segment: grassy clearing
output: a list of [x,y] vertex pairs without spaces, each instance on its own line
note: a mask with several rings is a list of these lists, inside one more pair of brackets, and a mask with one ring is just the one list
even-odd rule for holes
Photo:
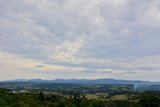
[[112,97],[112,100],[127,100],[128,99],[127,95],[116,95]]
[[99,99],[99,97],[97,95],[93,94],[87,94],[85,95],[87,99]]

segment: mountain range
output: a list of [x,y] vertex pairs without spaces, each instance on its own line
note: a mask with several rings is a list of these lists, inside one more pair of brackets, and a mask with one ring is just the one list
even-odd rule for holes
[[35,79],[23,79],[7,80],[2,82],[24,82],[39,83],[64,83],[79,84],[160,84],[160,82],[152,82],[148,81],[132,80],[126,80],[114,79],[110,78],[107,78],[103,79],[95,79],[91,80],[87,79],[57,79],[51,80]]

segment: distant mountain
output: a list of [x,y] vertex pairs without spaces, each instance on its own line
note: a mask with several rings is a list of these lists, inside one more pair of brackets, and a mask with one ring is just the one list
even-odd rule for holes
[[[14,79],[14,80],[7,80],[2,82],[31,82],[32,83],[32,82],[45,82],[46,81],[47,82],[46,80],[42,80],[42,79]],[[48,82],[49,82],[49,81]]]
[[160,84],[160,82],[151,82],[147,81],[133,80],[122,80],[116,79],[107,78],[103,79],[96,79],[92,80],[86,79],[58,79],[50,80],[34,79],[18,79],[14,80],[2,81],[5,82],[29,82],[33,83],[31,82],[36,83],[65,83],[80,84]]
[[160,84],[140,84],[142,85],[135,86],[135,90],[138,91],[160,91]]

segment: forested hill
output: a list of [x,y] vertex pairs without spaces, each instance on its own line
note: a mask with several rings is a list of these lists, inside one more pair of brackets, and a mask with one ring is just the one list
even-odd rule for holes
[[43,83],[66,83],[81,84],[160,84],[160,82],[151,82],[147,81],[133,80],[122,80],[107,78],[103,79],[96,79],[92,80],[86,79],[58,79],[50,80],[34,79],[18,79],[14,80],[2,81],[5,82],[36,82],[40,83],[38,82]]

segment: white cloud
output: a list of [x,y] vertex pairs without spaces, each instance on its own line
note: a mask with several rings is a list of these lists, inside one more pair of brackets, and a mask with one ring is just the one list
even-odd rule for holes
[[69,62],[72,63],[78,63],[83,61],[82,59],[78,57],[78,55],[81,49],[85,45],[85,41],[84,38],[79,38],[77,39],[73,41],[74,40],[69,41],[65,41],[61,44],[53,48],[55,49],[53,49],[54,55],[53,54],[50,58],[54,60],[63,61]]
[[159,2],[154,0],[153,2],[148,3],[146,10],[141,16],[139,19],[139,23],[147,26],[159,26],[160,22],[160,15],[159,10],[160,12]]
[[[60,74],[57,76],[62,76],[64,75],[59,72],[64,72],[64,71],[70,74],[72,74],[76,71],[80,71],[84,70],[84,68],[76,67],[67,67],[63,66],[53,65],[44,64],[44,63],[40,61],[34,60],[27,58],[23,58],[16,55],[10,54],[4,52],[0,52],[0,65],[1,71],[0,80],[13,79],[20,78],[18,79],[25,78],[40,78],[49,79],[58,78],[55,74]],[[37,67],[40,65],[41,65],[41,67]],[[51,76],[53,77],[50,77]]]
[[[148,75],[154,72],[152,75],[159,76],[159,66],[160,50],[159,52],[160,32],[159,30],[160,16],[159,12],[160,8],[160,2],[156,0],[113,0],[46,0],[19,0],[15,1],[9,0],[0,0],[0,52],[2,52],[4,57],[15,55],[15,58],[9,58],[5,63],[5,59],[1,56],[1,62],[6,65],[0,68],[4,70],[3,73],[7,72],[8,73],[14,70],[11,74],[16,74],[13,78],[19,78],[20,75],[16,69],[21,69],[24,74],[20,76],[26,78],[26,73],[31,76],[32,70],[28,71],[22,69],[32,69],[32,65],[36,66],[42,64],[46,66],[44,67],[34,68],[33,70],[36,75],[35,77],[46,78],[49,76],[42,71],[45,70],[52,74],[56,74],[57,76],[52,75],[48,78],[58,78],[63,71],[66,75],[66,78],[73,76],[73,78],[96,78],[105,77],[126,78],[132,76],[130,72],[136,72],[132,79],[148,79]],[[106,71],[111,71],[112,73],[104,75],[100,74]],[[14,63],[13,59],[17,59],[18,61],[15,60],[16,66],[11,66]],[[32,64],[27,64],[26,59],[30,59],[29,63],[34,63]],[[93,71],[93,74],[87,73]],[[119,75],[124,72],[125,75]],[[7,65],[12,67],[8,68],[7,69]],[[149,79],[153,80],[154,76]],[[4,79],[9,78],[4,76]],[[155,80],[159,80],[157,77]]]

